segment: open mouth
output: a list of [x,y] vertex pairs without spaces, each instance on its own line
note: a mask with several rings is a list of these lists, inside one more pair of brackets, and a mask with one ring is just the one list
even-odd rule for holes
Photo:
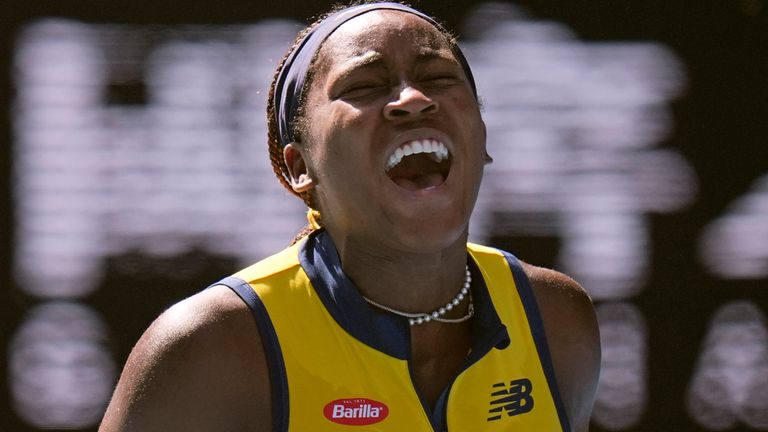
[[390,179],[404,189],[413,191],[436,187],[444,183],[450,170],[450,155],[448,149],[442,142],[432,139],[410,141],[400,146],[389,156],[386,167],[386,172]]

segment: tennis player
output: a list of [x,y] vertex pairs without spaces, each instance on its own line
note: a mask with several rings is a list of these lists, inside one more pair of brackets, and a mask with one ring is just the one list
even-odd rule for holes
[[131,353],[102,423],[101,431],[528,431],[587,431],[598,380],[600,357],[598,328],[590,298],[576,282],[561,273],[523,263],[506,251],[468,243],[468,227],[486,162],[486,134],[472,72],[453,37],[428,15],[399,3],[371,3],[335,9],[302,32],[277,70],[268,101],[270,158],[280,181],[307,204],[310,225],[292,246],[221,281],[170,308],[153,323]]

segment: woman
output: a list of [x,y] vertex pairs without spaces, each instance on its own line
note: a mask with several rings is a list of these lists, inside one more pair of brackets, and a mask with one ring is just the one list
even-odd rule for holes
[[269,102],[270,154],[279,179],[309,205],[310,228],[295,245],[224,280],[167,310],[147,331],[132,352],[103,421],[101,430],[165,430],[334,431],[367,424],[371,430],[443,431],[586,430],[597,384],[600,354],[597,326],[590,300],[580,285],[561,273],[524,264],[505,252],[467,243],[467,228],[486,162],[485,133],[471,71],[454,40],[437,23],[417,10],[395,3],[372,3],[335,10],[302,32],[277,71]]

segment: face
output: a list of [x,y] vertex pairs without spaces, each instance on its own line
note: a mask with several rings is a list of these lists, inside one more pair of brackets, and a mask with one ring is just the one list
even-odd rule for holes
[[318,54],[315,73],[307,95],[305,132],[301,143],[287,147],[286,159],[291,170],[295,190],[313,189],[325,226],[335,239],[341,235],[349,240],[419,251],[435,250],[465,240],[469,218],[476,199],[483,170],[485,151],[485,130],[476,100],[460,65],[453,55],[445,36],[423,19],[408,13],[396,11],[372,11],[355,18],[340,27],[325,41]]

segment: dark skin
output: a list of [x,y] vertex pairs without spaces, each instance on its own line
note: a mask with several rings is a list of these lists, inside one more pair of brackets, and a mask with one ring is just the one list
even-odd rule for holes
[[[402,12],[375,10],[343,24],[321,47],[307,103],[307,130],[302,143],[289,144],[284,152],[295,192],[311,191],[319,204],[324,225],[336,244],[344,269],[363,295],[401,311],[430,311],[454,297],[463,281],[468,222],[477,194],[485,160],[485,130],[476,100],[444,36],[421,18]],[[218,286],[204,291],[172,307],[155,321],[138,343],[129,358],[101,427],[102,431],[221,430],[271,431],[271,407],[269,377],[259,332],[246,305],[230,289]],[[600,363],[600,346],[596,320],[590,299],[578,284],[561,273],[524,264],[543,318],[563,402],[574,431],[587,431],[596,390]],[[431,405],[455,375],[470,349],[469,324],[430,323],[411,328],[413,384]],[[385,159],[404,141],[427,138],[441,140],[451,152],[451,172],[440,186],[410,191],[397,187],[384,171]],[[465,303],[448,316],[462,316],[466,311]]]

